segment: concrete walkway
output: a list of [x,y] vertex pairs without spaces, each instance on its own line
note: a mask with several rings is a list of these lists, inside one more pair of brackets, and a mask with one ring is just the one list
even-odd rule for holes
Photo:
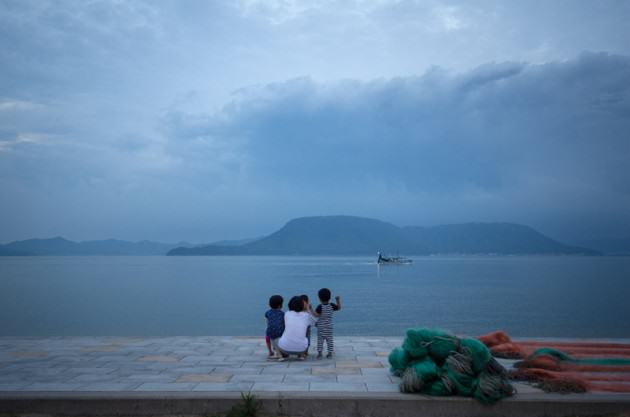
[[[403,416],[402,408],[407,407],[412,414],[420,407],[454,409],[454,416],[463,410],[481,410],[487,416],[489,411],[470,399],[428,397],[398,393],[398,378],[389,375],[387,356],[393,347],[401,345],[402,337],[336,337],[335,358],[317,360],[312,356],[304,361],[293,360],[282,362],[268,361],[263,337],[169,337],[165,338],[87,337],[15,338],[3,336],[0,340],[0,414],[9,412],[16,415],[58,409],[58,414],[63,414],[81,400],[90,401],[89,406],[77,409],[77,414],[107,415],[113,400],[133,410],[152,410],[152,415],[159,415],[163,407],[176,413],[196,415],[194,410],[180,407],[199,407],[207,415],[209,409],[222,410],[238,401],[241,392],[253,392],[265,402],[272,414],[282,414],[289,403],[295,408],[310,406],[291,415],[329,415],[330,409],[322,409],[322,414],[313,411],[327,404],[342,404],[340,415],[346,415],[343,407],[366,407],[374,401],[374,407],[382,407],[382,416],[394,411]],[[496,414],[511,407],[523,407],[529,403],[546,404],[566,403],[558,408],[559,414],[568,410],[567,400],[575,406],[573,415],[581,415],[581,410],[605,410],[608,414],[620,410],[630,412],[630,395],[614,396],[599,394],[552,396],[542,393],[526,384],[515,384],[519,394],[492,410]],[[548,404],[538,410],[546,415],[555,415]],[[381,415],[373,412],[370,407],[368,415]],[[102,414],[92,411],[102,409]]]

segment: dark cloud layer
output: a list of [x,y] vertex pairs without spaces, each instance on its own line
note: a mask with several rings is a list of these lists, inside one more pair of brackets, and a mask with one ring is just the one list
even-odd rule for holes
[[[527,222],[567,235],[574,226],[582,234],[586,229],[627,232],[630,203],[630,176],[626,167],[630,151],[630,57],[586,53],[571,61],[534,65],[519,63],[488,64],[464,74],[454,74],[435,68],[422,76],[369,82],[345,81],[323,85],[306,78],[241,91],[239,99],[226,106],[220,113],[205,117],[175,113],[165,117],[165,129],[177,152],[199,158],[199,168],[206,157],[214,168],[218,162],[211,149],[220,150],[228,177],[242,175],[247,186],[275,194],[278,189],[294,197],[297,216],[303,195],[328,196],[336,202],[321,202],[309,211],[335,207],[333,211],[379,215],[418,224],[454,221],[501,219]],[[376,204],[373,213],[361,203],[372,191],[385,200],[393,199],[399,207],[389,213],[385,204]],[[575,220],[589,219],[578,227]]]

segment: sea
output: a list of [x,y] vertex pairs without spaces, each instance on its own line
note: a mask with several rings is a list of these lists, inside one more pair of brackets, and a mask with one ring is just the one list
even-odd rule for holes
[[317,291],[324,286],[341,297],[342,308],[334,317],[335,335],[402,336],[406,329],[414,327],[438,328],[460,335],[474,336],[500,329],[515,337],[593,338],[630,338],[630,257],[530,256],[440,256],[414,257],[410,265],[377,265],[375,257],[330,257],[264,256],[202,257],[133,256],[69,257],[0,257],[0,336],[108,336],[243,335],[264,335],[266,325],[264,317],[270,295],[279,294],[284,297],[284,310],[293,295],[307,294],[314,306],[318,304]]

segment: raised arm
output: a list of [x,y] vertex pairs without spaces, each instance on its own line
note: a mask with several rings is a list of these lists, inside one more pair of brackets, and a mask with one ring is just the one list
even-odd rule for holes
[[341,304],[341,300],[340,296],[336,295],[338,296],[335,296],[336,304],[338,308],[338,310],[341,310],[342,306]]

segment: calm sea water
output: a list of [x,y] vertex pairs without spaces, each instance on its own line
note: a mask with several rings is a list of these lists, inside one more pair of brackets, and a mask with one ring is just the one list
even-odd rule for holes
[[374,258],[346,257],[0,257],[0,336],[106,335],[260,335],[265,331],[264,314],[269,296],[276,293],[285,296],[285,309],[290,296],[306,292],[315,304],[318,288],[327,287],[342,297],[343,309],[335,317],[336,335],[402,335],[404,329],[414,326],[439,327],[459,334],[476,335],[502,328],[513,336],[566,337],[630,337],[630,258],[602,257],[417,257],[411,265],[377,266]]

